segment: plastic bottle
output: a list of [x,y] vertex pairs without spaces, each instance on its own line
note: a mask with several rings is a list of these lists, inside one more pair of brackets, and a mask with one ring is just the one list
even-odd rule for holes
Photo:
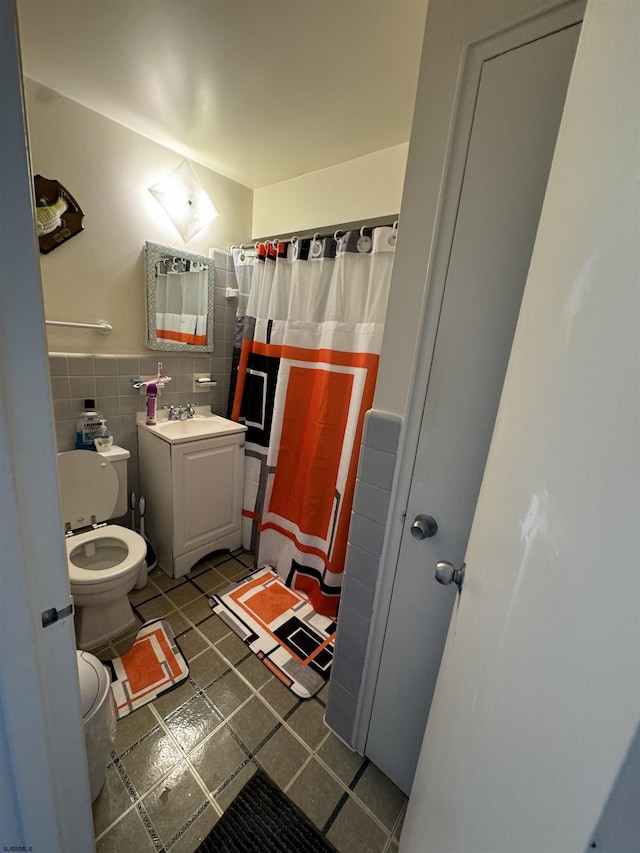
[[146,425],[156,425],[156,403],[158,390],[156,383],[151,383],[147,386],[146,411]]
[[97,434],[94,439],[94,443],[95,447],[98,452],[106,452],[111,449],[113,442],[113,438],[108,431],[105,419],[100,419],[100,426]]
[[85,410],[81,413],[77,422],[76,445],[76,449],[96,450],[94,439],[98,433],[101,425],[101,416],[95,408],[95,399],[84,399]]

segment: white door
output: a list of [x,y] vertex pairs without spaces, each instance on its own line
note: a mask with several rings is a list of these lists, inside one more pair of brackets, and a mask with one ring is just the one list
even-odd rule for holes
[[455,606],[400,847],[404,853],[628,853],[639,849],[638,791],[628,788],[630,775],[623,768],[606,811],[616,813],[616,827],[603,820],[596,837],[592,836],[640,720],[640,564],[640,287],[640,219],[638,86],[640,7],[636,2],[589,1],[492,443],[467,552],[464,586]]
[[70,602],[69,586],[58,493],[42,299],[32,205],[32,185],[26,148],[18,45],[13,1],[0,3],[0,107],[2,114],[0,173],[3,209],[0,218],[0,478],[0,753],[2,780],[0,784],[0,843],[4,849],[86,853],[94,849],[92,820],[81,713],[72,615],[63,616],[45,627],[47,610],[64,613]]
[[[442,654],[455,592],[432,583],[435,566],[441,558],[460,563],[463,559],[495,419],[579,33],[578,24],[486,59],[482,66],[462,188],[405,523],[405,531],[393,591],[365,754],[406,792],[410,790]],[[417,514],[433,515],[439,527],[436,535],[421,542],[413,538],[409,529]]]

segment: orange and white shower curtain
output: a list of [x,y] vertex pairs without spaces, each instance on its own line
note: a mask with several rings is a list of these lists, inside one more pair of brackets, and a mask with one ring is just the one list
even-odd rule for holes
[[232,417],[246,425],[243,545],[255,553],[258,567],[272,565],[289,586],[307,594],[316,612],[335,617],[340,594],[352,503],[365,413],[372,405],[379,360],[396,235],[391,227],[376,228],[370,236],[354,230],[337,239],[307,239],[288,244],[258,244],[246,314],[241,321],[242,335]]

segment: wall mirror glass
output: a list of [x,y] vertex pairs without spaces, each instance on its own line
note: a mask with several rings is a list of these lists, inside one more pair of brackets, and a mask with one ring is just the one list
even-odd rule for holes
[[214,263],[212,258],[149,242],[145,242],[147,303],[147,347],[152,350],[192,351],[209,352],[214,350],[213,330],[214,326]]

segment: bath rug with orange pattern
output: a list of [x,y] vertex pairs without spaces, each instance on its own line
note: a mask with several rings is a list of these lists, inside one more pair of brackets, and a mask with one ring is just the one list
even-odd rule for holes
[[180,684],[188,677],[189,668],[179,648],[172,629],[168,621],[163,619],[156,619],[143,624],[130,650],[121,657],[103,662],[110,672],[118,720],[145,705]]
[[322,688],[328,680],[333,659],[336,625],[334,621],[315,612],[309,600],[301,592],[288,588],[273,569],[265,566],[214,595],[208,600],[212,609],[243,641],[248,647],[293,693],[301,698],[310,698]]

